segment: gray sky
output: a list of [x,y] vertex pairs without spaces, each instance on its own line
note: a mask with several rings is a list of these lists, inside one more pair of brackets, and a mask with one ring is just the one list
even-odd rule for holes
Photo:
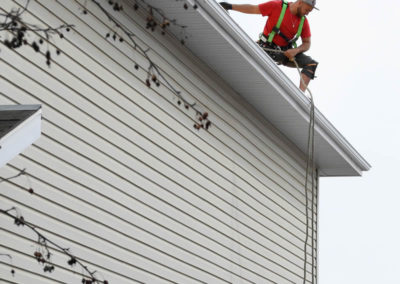
[[[372,169],[362,177],[338,178],[322,178],[320,185],[319,284],[400,284],[400,186],[397,179],[400,175],[400,58],[398,54],[400,50],[400,0],[379,1],[365,0],[339,0],[331,1],[319,0],[316,5],[321,11],[313,11],[309,16],[312,35],[312,48],[307,53],[320,63],[317,72],[318,78],[310,84],[318,108],[360,153],[372,165]],[[266,19],[260,15],[246,15],[236,12],[229,12],[233,19],[255,40],[263,28]],[[286,74],[297,84],[299,79],[297,71],[283,68]],[[259,0],[231,0],[230,3],[243,3],[258,4],[267,1]]]

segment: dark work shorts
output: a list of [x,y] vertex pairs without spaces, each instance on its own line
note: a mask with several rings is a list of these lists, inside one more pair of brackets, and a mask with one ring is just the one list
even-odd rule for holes
[[[312,79],[314,79],[315,76],[315,72],[318,65],[318,62],[303,53],[300,53],[295,56],[295,59],[300,68],[302,68],[301,72]],[[270,51],[264,51],[278,64],[280,64],[285,66],[294,68],[296,67],[295,63],[289,60],[283,53],[279,53]],[[259,41],[258,44],[262,47],[270,48],[274,49],[278,49],[279,48],[275,45],[270,46],[267,44]],[[279,49],[283,50],[284,51],[289,49],[284,47]]]

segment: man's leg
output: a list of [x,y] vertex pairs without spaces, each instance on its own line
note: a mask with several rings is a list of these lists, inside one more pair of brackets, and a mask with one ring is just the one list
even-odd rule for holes
[[306,75],[307,74],[301,73],[300,86],[299,88],[304,92],[305,92],[309,83],[311,79],[311,78]]
[[305,92],[309,83],[312,78],[313,80],[315,76],[315,72],[318,65],[318,62],[314,60],[310,57],[302,53],[296,55],[295,59],[301,69],[302,67],[301,74],[300,85],[300,89],[304,92]]
[[[311,79],[314,79],[315,75],[315,71],[318,65],[318,62],[317,62],[310,57],[302,53],[296,55],[295,59],[299,68],[302,68],[301,73],[300,85],[299,87],[304,93]],[[285,57],[285,60],[283,61],[283,65],[290,67],[296,68],[296,66],[293,61],[289,61],[289,59]]]

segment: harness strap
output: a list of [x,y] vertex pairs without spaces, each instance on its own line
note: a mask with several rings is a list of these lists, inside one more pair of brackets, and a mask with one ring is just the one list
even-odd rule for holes
[[293,41],[293,45],[295,49],[297,46],[296,42],[301,35],[303,27],[305,21],[305,17],[303,16],[301,19],[298,29],[298,30],[295,36],[291,41],[292,43]]
[[280,27],[284,17],[286,10],[288,6],[287,0],[282,0],[282,9],[277,23],[270,34],[269,33],[268,42],[271,43],[276,33],[279,32]]
[[280,27],[282,23],[286,10],[288,6],[287,0],[282,0],[282,7],[280,15],[277,23],[269,35],[267,41],[272,44],[273,38],[274,38],[276,34],[280,35],[284,40],[288,42],[289,46],[291,43],[295,49],[297,46],[296,42],[301,35],[305,20],[305,16],[302,17],[296,34],[291,40],[280,31]]

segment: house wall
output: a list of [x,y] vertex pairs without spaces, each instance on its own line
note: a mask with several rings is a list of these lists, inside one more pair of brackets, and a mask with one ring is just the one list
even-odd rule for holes
[[[142,54],[135,51],[127,40],[122,43],[105,39],[105,34],[116,28],[91,1],[86,1],[87,15],[83,14],[85,0],[57,1],[39,0],[31,2],[25,20],[42,25],[58,26],[62,23],[74,24],[73,32],[65,33],[65,39],[53,39],[63,54],[54,57],[50,68],[46,66],[44,57],[27,47],[12,51],[2,46],[0,56],[0,104],[43,104],[42,137],[31,147],[0,170],[0,177],[12,176],[25,167],[30,178],[23,177],[2,183],[0,193],[1,209],[17,206],[25,219],[34,224],[49,238],[68,248],[92,270],[98,271],[97,276],[112,283],[302,283],[305,233],[305,196],[304,191],[305,169],[304,156],[249,105],[175,39],[146,30],[143,12],[137,12],[125,5],[123,12],[117,13],[118,19],[136,35],[137,44],[150,48],[147,54],[161,68],[163,73],[188,101],[195,101],[198,107],[209,112],[212,125],[209,131],[193,129],[194,112],[178,105],[174,94],[164,83],[159,87],[148,88],[144,82],[148,63]],[[52,260],[56,266],[54,273],[44,273],[32,256],[37,247],[35,235],[26,228],[15,226],[10,218],[0,214],[0,253],[13,255],[12,264],[5,258],[0,259],[0,278],[11,283],[80,283],[82,269],[67,266],[68,258],[55,249]],[[6,0],[1,7],[6,10],[26,2],[21,0]],[[307,247],[308,258],[307,277],[311,280],[311,239]],[[25,190],[30,186],[36,191],[32,196]],[[14,278],[9,272],[12,265],[16,270]],[[137,72],[134,67],[135,61],[141,66]],[[110,6],[99,0],[112,13]]]

